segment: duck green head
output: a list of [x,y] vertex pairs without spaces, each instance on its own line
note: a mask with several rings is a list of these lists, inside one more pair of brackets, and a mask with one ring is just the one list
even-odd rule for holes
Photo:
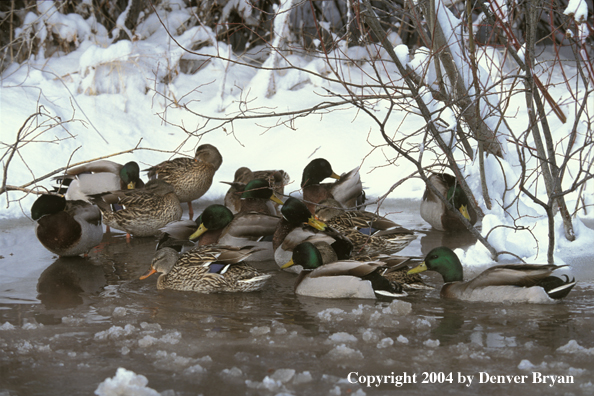
[[120,177],[127,187],[127,189],[132,189],[136,188],[139,183],[140,177],[140,170],[139,166],[134,160],[125,164],[120,170]]
[[471,220],[468,210],[468,206],[469,204],[468,199],[466,195],[462,189],[459,184],[454,182],[449,188],[447,192],[447,196],[446,197],[449,202],[451,202],[454,207],[460,211],[465,218],[469,221]]
[[271,189],[268,181],[264,179],[254,179],[247,184],[242,195],[241,194],[241,199],[262,199],[267,200],[269,199],[278,204],[283,205],[283,202],[275,195],[273,190]]
[[318,158],[311,161],[304,169],[301,183],[301,187],[303,187],[314,184],[319,184],[325,179],[329,177],[339,180],[340,176],[334,173],[330,164],[327,160],[322,158]]
[[219,230],[224,228],[231,223],[234,217],[233,213],[228,208],[223,205],[215,204],[207,207],[199,217],[197,220],[198,228],[189,238],[191,240],[195,240],[208,230]]
[[33,220],[39,220],[42,216],[47,215],[55,214],[62,211],[66,208],[66,198],[62,196],[43,194],[38,197],[38,199],[34,203],[31,208],[31,216]]
[[304,203],[298,199],[290,196],[287,201],[282,205],[281,212],[285,220],[291,224],[298,225],[306,223],[319,230],[325,230],[327,226],[321,221],[315,218]]
[[300,265],[306,270],[312,270],[319,267],[323,265],[323,261],[322,256],[319,251],[312,243],[308,242],[303,242],[295,247],[293,251],[292,258],[289,262],[281,266],[281,270],[287,268],[293,265]]
[[462,266],[456,254],[449,248],[443,246],[441,247],[435,248],[427,254],[423,263],[409,271],[408,274],[414,274],[429,270],[430,271],[435,271],[441,274],[445,283],[451,282],[462,281],[463,279],[463,271]]

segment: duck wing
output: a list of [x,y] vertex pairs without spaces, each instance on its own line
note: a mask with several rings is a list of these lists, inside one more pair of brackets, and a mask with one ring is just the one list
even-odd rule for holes
[[467,287],[475,289],[490,286],[512,286],[529,287],[534,286],[547,277],[555,270],[565,266],[549,265],[521,264],[516,265],[512,264],[510,265],[500,265],[492,267],[483,272],[473,279],[467,282]]

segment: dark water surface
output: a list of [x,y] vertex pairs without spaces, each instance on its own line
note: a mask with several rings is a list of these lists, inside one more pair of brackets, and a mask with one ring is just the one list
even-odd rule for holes
[[[440,279],[431,273],[424,278],[436,289],[429,291],[414,291],[401,300],[327,300],[294,296],[292,288],[296,276],[279,271],[274,262],[256,263],[258,268],[275,274],[263,292],[207,295],[155,290],[156,277],[142,281],[137,278],[147,270],[154,251],[155,239],[138,237],[127,244],[122,233],[105,234],[102,245],[92,251],[89,258],[60,259],[45,250],[34,236],[34,223],[27,220],[5,222],[0,232],[0,395],[92,395],[102,383],[102,394],[151,395],[247,394],[252,395],[369,395],[392,394],[397,390],[412,395],[437,394],[594,395],[594,274],[592,256],[573,252],[567,258],[580,282],[562,303],[549,305],[464,303],[439,300]],[[470,236],[454,237],[430,230],[418,216],[417,203],[397,203],[401,211],[390,216],[403,225],[418,231],[419,238],[401,253],[420,257],[436,246],[464,247],[474,243]],[[115,376],[118,368],[125,368],[113,383],[105,380]]]

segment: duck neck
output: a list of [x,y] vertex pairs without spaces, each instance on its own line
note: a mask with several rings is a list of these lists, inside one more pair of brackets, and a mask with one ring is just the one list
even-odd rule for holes
[[273,236],[273,250],[275,251],[282,243],[285,238],[292,230],[296,228],[296,225],[289,223],[283,216],[278,223]]

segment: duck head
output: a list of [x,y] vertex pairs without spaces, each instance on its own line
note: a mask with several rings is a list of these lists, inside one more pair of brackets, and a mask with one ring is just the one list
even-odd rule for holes
[[449,248],[443,246],[441,247],[435,248],[426,255],[424,262],[409,271],[408,274],[413,274],[425,271],[434,271],[441,274],[445,283],[461,281],[463,280],[463,271],[462,266],[456,254]]
[[298,199],[293,197],[289,197],[287,201],[283,205],[281,212],[285,220],[291,224],[301,224],[306,223],[319,230],[326,230],[326,224],[316,219],[311,213],[307,207],[303,202]]
[[334,173],[330,164],[327,160],[322,158],[318,158],[311,161],[304,169],[302,177],[301,186],[302,188],[309,185],[322,183],[321,182],[325,179],[329,177],[339,180],[340,176]]
[[31,208],[31,215],[32,219],[36,221],[45,215],[55,214],[62,211],[66,208],[66,201],[65,197],[56,195],[42,194],[38,198],[34,203]]
[[267,200],[269,199],[278,204],[283,205],[283,202],[275,195],[273,190],[271,189],[268,181],[263,179],[254,179],[248,183],[245,187],[243,194],[241,195],[241,199],[262,199]]
[[223,205],[215,204],[207,207],[197,220],[198,228],[189,238],[191,240],[195,240],[207,231],[212,230],[219,230],[224,228],[231,223],[234,217],[233,213],[228,208]]
[[323,261],[322,256],[319,251],[312,243],[308,242],[303,242],[295,247],[292,254],[292,259],[281,267],[281,269],[289,268],[294,265],[300,265],[306,270],[312,270],[317,268],[323,265]]

